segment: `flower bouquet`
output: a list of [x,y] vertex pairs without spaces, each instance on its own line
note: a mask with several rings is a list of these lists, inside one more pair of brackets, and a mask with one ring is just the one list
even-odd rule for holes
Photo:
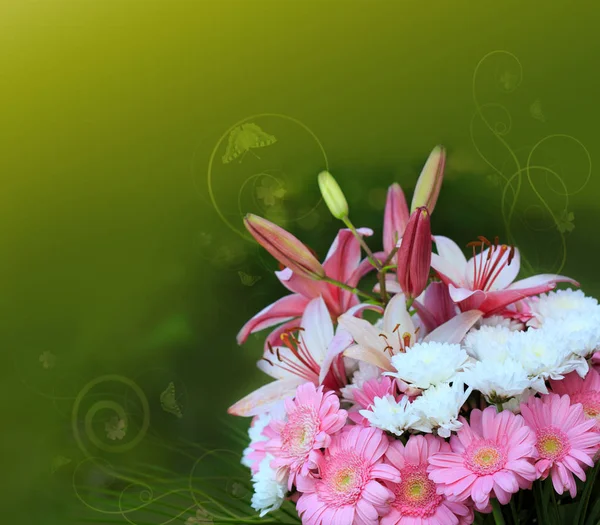
[[[365,242],[373,230],[353,226],[342,190],[327,171],[317,177],[324,200],[333,215],[344,222],[322,264],[295,236],[264,219],[250,215],[244,221],[251,235],[285,267],[275,275],[290,293],[253,316],[237,335],[241,345],[250,334],[270,327],[258,367],[274,380],[232,405],[229,413],[253,418],[249,430],[250,443],[241,460],[251,470],[254,489],[251,506],[263,516],[291,499],[301,522],[310,525],[463,525],[478,523],[597,525],[600,521],[600,498],[594,488],[600,444],[600,374],[594,367],[600,358],[600,307],[596,300],[572,288],[553,291],[558,283],[579,284],[566,276],[546,274],[516,280],[520,267],[519,249],[481,237],[467,246],[473,255],[468,260],[459,246],[447,237],[432,235],[430,223],[443,179],[445,150],[437,146],[428,158],[417,183],[410,210],[400,185],[389,187],[383,220],[383,251],[372,251]],[[358,287],[370,271],[377,277],[376,286]]]

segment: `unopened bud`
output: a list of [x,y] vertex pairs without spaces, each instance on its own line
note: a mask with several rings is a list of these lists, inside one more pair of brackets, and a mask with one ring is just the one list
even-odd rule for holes
[[340,187],[332,175],[328,171],[323,171],[318,176],[318,182],[321,193],[327,206],[334,217],[341,220],[348,216],[349,210],[346,199]]
[[426,207],[431,215],[437,202],[443,179],[446,155],[445,150],[442,146],[436,146],[430,154],[423,168],[416,185],[411,205],[411,214],[419,207]]
[[259,244],[265,248],[274,258],[297,274],[316,280],[322,279],[325,275],[325,271],[321,264],[304,244],[293,235],[282,228],[267,220],[258,216],[249,213],[244,219],[244,223],[246,227]]
[[405,196],[400,185],[395,182],[388,190],[384,214],[383,235],[383,244],[385,253],[388,254],[394,249],[398,241],[403,235],[409,219],[409,212]]
[[397,271],[398,281],[405,295],[413,299],[419,296],[425,288],[428,281],[431,263],[432,247],[432,238],[429,212],[426,207],[419,207],[411,215],[398,252],[398,262]]

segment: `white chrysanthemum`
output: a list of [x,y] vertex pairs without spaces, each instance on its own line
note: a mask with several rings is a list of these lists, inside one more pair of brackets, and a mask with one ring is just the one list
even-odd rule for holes
[[521,363],[511,358],[507,358],[501,363],[492,360],[480,361],[476,362],[473,366],[461,374],[460,379],[468,385],[484,394],[487,399],[491,402],[503,402],[513,397],[521,394],[527,389],[531,387],[532,383],[528,376],[527,372]]
[[367,363],[363,361],[358,361],[358,368],[354,371],[351,382],[352,383],[340,389],[343,399],[350,401],[354,401],[354,391],[363,387],[364,383],[372,379],[376,379],[380,377],[382,373],[381,369],[378,367]]
[[542,295],[528,303],[534,316],[529,323],[538,326],[542,324],[547,320],[559,320],[570,314],[575,313],[585,315],[591,311],[598,308],[598,301],[592,297],[588,297],[580,290],[567,289],[554,291]]
[[565,374],[576,371],[583,375],[587,372],[588,366],[585,359],[574,354],[565,342],[562,327],[549,328],[530,329],[525,332],[517,332],[508,341],[508,348],[512,358],[523,366],[532,382],[532,387],[539,392],[546,394],[547,390],[545,382],[548,378],[558,380],[563,378]]
[[252,477],[254,492],[251,502],[252,507],[259,512],[261,517],[274,510],[277,510],[283,503],[287,490],[287,479],[279,481],[277,479],[275,470],[271,468],[270,463],[274,457],[269,454],[260,462],[259,469]]
[[560,331],[570,351],[582,357],[588,357],[600,347],[600,307],[596,307],[586,312],[571,312],[552,325],[553,329]]
[[503,362],[509,355],[507,343],[517,333],[504,326],[498,325],[496,326],[483,326],[479,329],[471,330],[466,336],[463,342],[464,347],[467,353],[472,357],[480,361],[484,360],[488,361]]
[[[262,435],[264,428],[268,425],[272,418],[269,413],[263,413],[257,417],[253,424],[249,427],[248,432],[251,443],[268,440],[267,437]],[[241,463],[246,467],[250,468],[253,462],[247,457],[254,450],[248,446],[243,452]]]
[[420,389],[426,389],[432,386],[450,381],[458,372],[463,370],[469,360],[467,353],[457,344],[451,344],[435,342],[425,342],[416,344],[406,349],[406,353],[400,353],[393,356],[391,362],[397,372],[386,372],[385,374],[398,378]]
[[473,389],[469,388],[465,391],[465,387],[463,383],[459,381],[454,381],[452,385],[445,383],[434,386],[424,391],[422,395],[416,398],[411,405],[411,410],[419,419],[411,425],[411,428],[418,431],[431,433],[436,428],[438,435],[445,438],[449,437],[452,431],[457,431],[462,427],[462,423],[458,419],[458,414],[460,409],[466,401]]
[[518,331],[523,329],[523,323],[517,320],[497,315],[493,315],[488,317],[482,318],[478,322],[478,327],[486,326],[493,327],[500,327],[507,328],[512,331]]
[[399,436],[416,421],[416,417],[412,412],[408,397],[404,397],[398,402],[392,395],[388,395],[382,398],[375,396],[373,406],[368,410],[360,410],[359,413],[368,420],[371,425]]

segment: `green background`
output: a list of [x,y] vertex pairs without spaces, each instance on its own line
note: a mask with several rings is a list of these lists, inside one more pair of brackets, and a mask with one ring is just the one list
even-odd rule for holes
[[[0,113],[1,235],[2,433],[3,519],[12,524],[76,522],[85,514],[125,524],[124,518],[91,511],[77,499],[72,480],[88,454],[110,460],[117,467],[140,460],[187,475],[197,454],[183,451],[183,439],[204,447],[242,451],[226,424],[225,408],[265,380],[254,367],[262,346],[258,336],[239,349],[234,336],[245,320],[284,293],[271,271],[277,266],[244,237],[241,218],[246,211],[266,215],[294,232],[324,257],[338,226],[319,201],[315,175],[327,165],[346,191],[354,224],[375,228],[372,247],[380,246],[382,209],[387,185],[398,180],[409,196],[428,153],[437,142],[446,145],[449,154],[446,180],[433,219],[433,232],[450,235],[462,245],[481,235],[517,241],[528,263],[522,273],[559,271],[580,280],[586,293],[599,295],[597,217],[600,182],[588,163],[598,158],[599,77],[598,10],[591,2],[543,2],[225,1],[1,0],[0,5]],[[138,428],[133,422],[122,442],[101,435],[112,411],[100,411],[92,426],[109,449],[94,448],[82,429],[86,409],[100,399],[118,400],[139,424],[144,409],[124,383],[104,381],[80,405],[81,413],[72,414],[76,399],[91,380],[113,373],[136,383],[147,399],[150,425],[140,442],[117,452],[112,447],[130,442]],[[278,142],[223,164],[228,134],[241,121],[256,123]],[[173,381],[182,419],[161,409],[160,395]],[[547,167],[522,171],[532,150],[530,165]],[[105,484],[88,473],[87,484]],[[59,456],[70,463],[53,469]],[[39,361],[47,351],[55,360]],[[150,518],[165,523],[169,515]]]

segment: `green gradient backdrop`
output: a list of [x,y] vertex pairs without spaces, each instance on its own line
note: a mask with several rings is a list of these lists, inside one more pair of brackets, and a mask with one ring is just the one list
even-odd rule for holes
[[[597,124],[600,119],[597,30],[600,10],[590,2],[482,2],[232,1],[1,0],[0,9],[0,116],[1,236],[2,432],[2,512],[11,524],[36,522],[53,525],[77,519],[84,509],[70,484],[74,468],[85,456],[73,434],[71,410],[79,391],[102,374],[120,374],[138,383],[150,403],[150,431],[140,444],[121,454],[102,454],[117,463],[139,458],[185,473],[191,465],[163,444],[185,440],[242,451],[218,420],[232,402],[265,380],[254,367],[262,344],[257,337],[240,349],[233,338],[245,319],[283,293],[271,271],[276,266],[224,223],[209,198],[208,178],[221,216],[239,229],[242,210],[266,214],[297,233],[324,256],[337,226],[318,202],[315,176],[327,163],[347,192],[355,224],[375,227],[378,244],[384,188],[396,179],[410,192],[422,163],[433,144],[444,143],[449,151],[448,175],[433,219],[435,232],[452,235],[463,245],[479,234],[507,236],[500,211],[504,183],[477,152],[474,145],[506,177],[516,170],[508,149],[476,116],[473,86],[483,112],[524,165],[529,150],[548,134],[576,136],[595,162],[599,152]],[[536,150],[535,163],[551,167],[562,179],[540,172],[531,175],[542,202],[524,178],[519,196],[507,191],[507,203],[516,203],[509,228],[535,270],[557,271],[562,255],[562,238],[544,204],[556,215],[573,212],[575,229],[565,235],[567,259],[562,272],[579,278],[588,294],[600,294],[596,258],[600,244],[596,231],[600,182],[593,170],[583,191],[588,169],[586,152],[567,136],[548,140]],[[236,122],[263,113],[284,115],[249,118],[278,139],[276,144],[228,165],[221,162],[226,140],[215,151],[220,139]],[[183,413],[181,420],[161,409],[160,394],[173,380]],[[488,57],[473,80],[478,61],[493,50],[509,50],[521,64],[502,52]],[[38,357],[48,351],[57,359],[47,370]],[[53,473],[52,461],[60,455],[72,461]],[[251,287],[243,284],[239,271],[258,281]],[[276,190],[272,201],[258,190],[259,186]],[[110,395],[123,396],[119,384],[111,384]]]

